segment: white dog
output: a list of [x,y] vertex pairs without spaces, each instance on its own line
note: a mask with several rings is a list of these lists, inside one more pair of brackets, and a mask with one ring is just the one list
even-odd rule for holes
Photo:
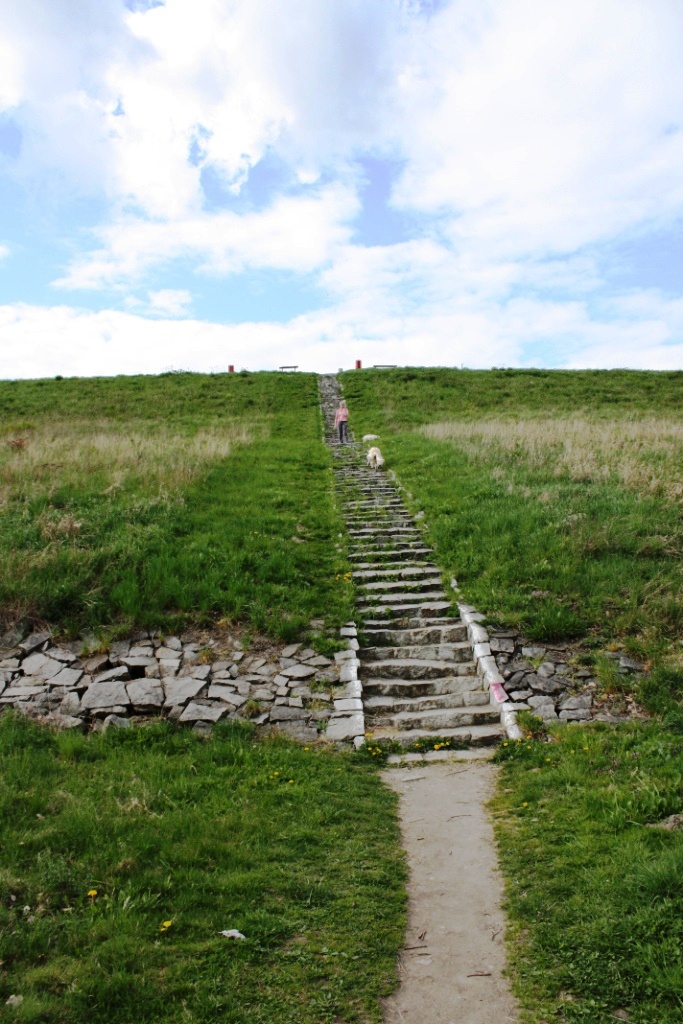
[[373,445],[367,452],[367,464],[371,469],[376,470],[384,466],[385,461],[379,448]]

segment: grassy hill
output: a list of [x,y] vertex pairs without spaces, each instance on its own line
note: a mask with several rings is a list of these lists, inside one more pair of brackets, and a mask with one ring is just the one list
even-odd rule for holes
[[424,509],[431,539],[445,573],[456,577],[464,595],[497,625],[516,628],[530,639],[545,641],[580,641],[586,649],[623,649],[647,662],[679,668],[683,610],[683,374],[618,371],[475,371],[405,369],[344,374],[342,379],[357,433],[380,433],[383,453],[412,497],[413,507]]
[[[420,370],[347,373],[342,378],[355,434],[380,433],[383,452],[425,518],[440,563],[491,621],[545,641],[571,641],[600,675],[600,651],[625,648],[653,668],[636,695],[661,717],[619,728],[564,728],[542,740],[503,745],[494,811],[507,896],[511,972],[526,1022],[683,1024],[683,832],[655,827],[683,809],[683,673],[681,669],[681,498],[683,491],[683,374]],[[92,1022],[380,1024],[381,998],[394,985],[405,912],[405,874],[392,796],[382,784],[371,756],[315,750],[225,727],[204,741],[167,723],[119,734],[54,736],[6,713],[0,717],[0,1012],[18,1021],[69,1024]],[[66,634],[98,629],[106,636],[140,625],[174,626],[229,617],[290,640],[315,616],[334,626],[352,613],[343,547],[313,375],[169,375],[158,378],[0,382],[0,610],[4,623],[48,621]],[[247,937],[230,941],[219,933],[232,927]]]
[[122,632],[137,626],[172,627],[224,617],[246,620],[280,638],[294,638],[311,617],[323,614],[333,625],[350,617],[350,591],[334,581],[344,557],[339,545],[340,521],[333,502],[329,455],[322,444],[316,376],[272,374],[211,375],[176,373],[161,376],[0,382],[0,615],[5,623],[46,621],[71,634],[105,628]]

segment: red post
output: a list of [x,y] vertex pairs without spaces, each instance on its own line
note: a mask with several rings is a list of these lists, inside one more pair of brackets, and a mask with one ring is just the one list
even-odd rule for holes
[[234,373],[234,366],[233,364],[229,364],[228,368],[228,372],[230,373]]
[[360,359],[356,359],[355,364],[355,368],[358,370],[362,368],[362,364]]

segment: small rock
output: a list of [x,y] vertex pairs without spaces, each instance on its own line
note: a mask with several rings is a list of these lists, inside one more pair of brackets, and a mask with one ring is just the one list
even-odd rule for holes
[[39,675],[42,679],[49,679],[58,674],[62,668],[61,662],[52,659],[41,653],[37,653],[31,655],[24,660],[22,664],[23,673],[27,676]]
[[82,678],[84,674],[81,669],[63,667],[57,675],[53,677],[51,681],[53,686],[63,686],[68,688],[76,686]]
[[309,678],[316,675],[316,669],[312,667],[299,664],[295,664],[290,667],[285,668],[281,671],[280,675],[284,676],[289,679],[298,679]]
[[70,692],[64,696],[59,707],[59,713],[64,716],[76,717],[81,709],[81,703],[80,698],[77,692]]
[[210,737],[213,731],[213,725],[209,722],[201,720],[197,720],[192,728],[192,732],[202,738],[206,738]]
[[572,710],[587,709],[592,706],[592,697],[588,694],[585,694],[572,697],[566,697],[561,700],[559,705],[561,710]]
[[515,645],[514,640],[498,637],[494,635],[490,637],[489,644],[492,653],[513,654],[515,649]]
[[110,709],[113,714],[118,706],[124,709],[131,703],[124,683],[120,680],[111,680],[103,682],[96,682],[87,689],[83,696],[81,703],[81,709]]
[[537,646],[526,646],[522,648],[522,657],[534,659],[542,658],[546,652],[546,648]]
[[554,702],[550,696],[533,696],[529,698],[527,702],[531,708],[535,710],[542,707],[547,706],[554,708]]
[[127,729],[131,727],[131,723],[129,719],[113,714],[109,714],[104,720],[103,727],[103,731],[113,728],[116,729]]
[[76,660],[75,655],[67,649],[62,647],[54,647],[46,650],[47,656],[61,662],[70,663]]
[[83,669],[89,674],[96,675],[106,669],[109,664],[109,659],[107,654],[98,654],[87,658],[83,662]]
[[542,694],[553,694],[561,691],[563,687],[561,683],[554,679],[546,678],[537,675],[531,674],[526,677],[525,682],[534,692]]
[[127,684],[126,689],[135,710],[140,711],[160,709],[164,702],[164,692],[161,683],[157,681],[144,679],[140,679]]
[[204,688],[206,684],[203,680],[197,680],[185,677],[175,679],[169,678],[163,679],[163,685],[166,697],[165,703],[166,707],[177,705],[183,705],[198,695]]
[[226,713],[227,709],[224,704],[208,706],[191,701],[182,713],[179,720],[182,722],[195,721],[205,721],[214,722],[220,719]]
[[364,735],[364,714],[356,714],[347,716],[334,717],[330,720],[326,733],[326,739],[334,741],[338,741],[351,740],[358,736]]
[[272,722],[278,722],[292,720],[305,720],[308,716],[308,712],[300,708],[285,706],[274,706],[270,714],[270,718]]
[[40,632],[32,634],[17,645],[26,655],[40,648],[50,640],[50,632]]
[[128,670],[124,665],[120,667],[116,667],[98,674],[94,679],[95,684],[101,684],[113,681],[128,679],[130,676]]

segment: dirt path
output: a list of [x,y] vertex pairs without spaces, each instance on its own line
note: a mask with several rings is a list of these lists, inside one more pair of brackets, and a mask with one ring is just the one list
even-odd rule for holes
[[494,785],[495,767],[485,760],[476,758],[388,769],[383,778],[399,794],[403,836],[410,866],[408,931],[400,962],[400,986],[385,1006],[385,1024],[508,1024],[517,1020],[515,1004],[502,973],[505,965],[503,938],[504,921],[500,908],[502,884],[497,872],[492,828],[483,809]]

